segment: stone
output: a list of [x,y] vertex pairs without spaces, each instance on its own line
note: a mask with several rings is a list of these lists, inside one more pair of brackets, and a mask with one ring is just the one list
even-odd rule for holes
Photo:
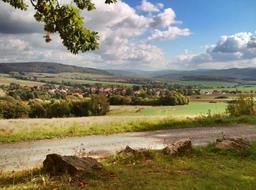
[[170,145],[169,145],[163,149],[163,153],[166,154],[173,156],[183,155],[186,154],[190,154],[192,151],[192,143],[190,139],[182,139],[178,141]]
[[74,175],[79,172],[90,172],[94,170],[99,170],[103,168],[102,164],[101,164],[95,159],[90,157],[86,157],[80,158],[76,156],[63,156],[56,154],[50,154],[46,156],[46,158],[43,163],[43,167],[47,173],[51,174],[52,175],[63,175],[65,174]]
[[241,138],[230,138],[222,137],[224,138],[216,139],[215,147],[218,149],[223,150],[246,150],[250,148],[251,147],[250,143],[247,139]]
[[126,146],[126,148],[120,152],[122,153],[129,154],[129,153],[134,154],[137,152],[137,151],[131,148],[130,146]]

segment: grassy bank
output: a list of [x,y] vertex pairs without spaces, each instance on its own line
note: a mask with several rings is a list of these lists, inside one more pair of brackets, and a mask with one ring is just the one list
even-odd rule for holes
[[149,131],[166,129],[179,128],[206,127],[240,124],[256,124],[256,117],[252,116],[230,117],[222,115],[216,115],[214,116],[202,116],[194,118],[185,118],[155,117],[100,117],[78,118],[52,119],[35,119],[13,120],[0,120],[0,142],[14,142],[34,140],[78,136],[119,133],[128,132]]
[[136,190],[140,189],[147,190],[167,190],[171,189],[180,190],[188,190],[192,189],[203,190],[207,189],[210,190],[229,189],[254,190],[256,186],[256,143],[253,143],[251,150],[244,152],[227,152],[217,151],[211,144],[207,147],[196,148],[191,155],[180,157],[171,157],[164,155],[159,151],[150,151],[147,157],[124,156],[113,156],[103,161],[102,162],[107,171],[102,172],[83,174],[72,177],[67,176],[57,177],[50,177],[44,173],[40,168],[32,171],[27,171],[7,173],[0,174],[0,188],[5,190],[18,189],[44,190],[53,189],[74,190],[78,189],[97,190],[109,189],[124,190]]

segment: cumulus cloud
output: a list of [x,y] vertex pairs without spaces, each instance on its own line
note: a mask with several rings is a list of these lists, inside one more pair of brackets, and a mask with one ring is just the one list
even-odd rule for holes
[[220,37],[219,41],[215,44],[208,47],[204,53],[196,54],[192,54],[186,53],[177,57],[176,59],[170,62],[170,66],[176,65],[181,68],[193,69],[194,68],[208,68],[212,67],[216,68],[237,67],[247,67],[251,64],[256,66],[256,47],[255,45],[256,33],[244,32],[240,32],[242,33],[237,33],[233,35]]
[[140,10],[146,12],[159,12],[160,10],[161,9],[165,6],[161,3],[154,4],[146,0],[142,0],[140,7],[139,5],[138,8]]
[[191,35],[191,31],[187,28],[183,29],[181,29],[177,27],[168,27],[168,29],[164,31],[157,30],[157,29],[153,32],[151,36],[148,37],[148,40],[167,40],[174,39],[179,36],[187,36]]
[[175,23],[176,15],[172,8],[168,8],[166,9],[162,12],[153,17],[153,19],[151,23],[151,26],[154,27],[166,27],[170,25]]
[[[50,43],[45,43],[43,37],[43,29],[42,25],[36,22],[33,17],[34,13],[32,7],[26,12],[17,10],[0,1],[0,41],[3,45],[0,45],[0,62],[13,61],[53,61],[71,64],[102,68],[106,67],[111,68],[128,68],[139,69],[164,68],[167,64],[163,49],[151,44],[148,38],[156,40],[167,39],[173,39],[177,36],[185,36],[189,35],[189,29],[182,29],[173,25],[177,24],[175,11],[170,8],[164,9],[164,5],[160,3],[154,4],[144,0],[141,4],[141,10],[139,11],[122,1],[115,4],[107,5],[101,0],[93,0],[96,5],[97,9],[89,12],[83,10],[82,14],[85,18],[85,26],[92,30],[99,32],[100,38],[100,49],[94,52],[84,54],[74,55],[70,54],[61,43],[61,39],[57,35],[53,35],[53,41]],[[140,11],[151,12],[148,15],[140,14]],[[152,31],[151,37],[149,36]]]

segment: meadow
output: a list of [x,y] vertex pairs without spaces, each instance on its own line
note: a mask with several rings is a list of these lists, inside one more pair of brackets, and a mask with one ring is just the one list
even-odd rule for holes
[[59,84],[64,83],[79,84],[79,85],[88,84],[92,85],[93,84],[100,84],[104,86],[115,85],[132,87],[134,84],[128,82],[124,79],[116,77],[109,75],[92,74],[88,73],[61,73],[57,74],[43,73],[27,73],[29,74],[25,74],[29,77],[35,77],[37,81],[42,81],[48,83],[54,83]]
[[192,102],[187,105],[171,106],[111,106],[110,113],[109,111],[108,115],[123,116],[164,116],[177,117],[184,116],[182,117],[189,116],[194,116],[210,114],[215,114],[224,113],[227,104],[222,102],[215,103],[201,102]]
[[218,151],[212,144],[205,147],[200,147],[194,148],[192,154],[179,157],[172,157],[165,155],[159,151],[150,151],[145,155],[138,156],[134,155],[120,155],[116,154],[101,161],[105,169],[102,171],[94,171],[87,173],[82,173],[72,177],[67,175],[54,177],[47,175],[42,169],[38,169],[23,171],[2,173],[0,176],[0,189],[6,190],[17,189],[37,190],[58,189],[68,190],[73,189],[101,190],[105,189],[128,190],[135,190],[139,189],[148,190],[166,190],[170,189],[179,190],[186,190],[195,189],[199,190],[236,189],[241,189],[254,190],[256,186],[256,177],[255,173],[256,167],[256,144],[254,141],[251,149],[247,151],[231,152],[233,151]]
[[25,86],[35,86],[40,85],[38,86],[45,84],[41,82],[32,81],[22,80],[9,77],[9,75],[5,74],[0,74],[0,85],[9,85],[11,83],[15,83]]

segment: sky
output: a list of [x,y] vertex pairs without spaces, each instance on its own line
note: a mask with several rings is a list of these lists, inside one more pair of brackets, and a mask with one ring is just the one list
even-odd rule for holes
[[57,34],[53,34],[53,41],[49,43],[45,43],[43,36],[44,35],[43,26],[35,21],[33,17],[34,11],[31,7],[26,12],[14,9],[0,0],[0,62],[22,62],[39,61],[56,62],[66,64],[104,69],[139,70],[183,70],[206,69],[218,69],[252,67],[256,67],[256,0],[135,0],[119,0],[117,4],[106,5],[103,0],[92,0],[96,5],[96,10],[90,11],[83,11],[82,14],[85,19],[85,26],[92,30],[99,32],[100,38],[100,49],[92,52],[81,53],[77,55],[70,54],[62,44],[62,41]]

